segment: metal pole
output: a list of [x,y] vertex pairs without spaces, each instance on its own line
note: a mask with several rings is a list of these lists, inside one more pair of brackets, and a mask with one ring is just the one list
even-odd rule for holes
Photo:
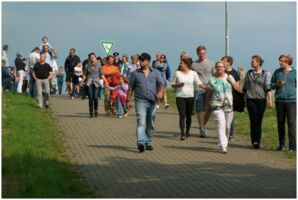
[[229,51],[229,38],[228,23],[228,3],[226,0],[225,5],[225,54],[226,56],[230,54]]

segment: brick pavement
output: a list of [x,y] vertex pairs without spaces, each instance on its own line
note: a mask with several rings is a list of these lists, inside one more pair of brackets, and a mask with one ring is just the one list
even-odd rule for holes
[[179,141],[178,113],[170,108],[166,110],[162,108],[158,110],[156,128],[153,144],[154,150],[141,153],[137,149],[135,136],[136,118],[133,110],[126,119],[106,117],[103,111],[103,102],[100,100],[100,114],[98,118],[89,118],[87,100],[76,99],[72,100],[65,96],[51,97],[51,107],[63,133],[63,142],[72,162],[99,197],[110,198],[153,198],[157,197],[180,198],[244,198],[296,198],[296,159],[289,160],[280,153],[269,150],[252,150],[247,139],[237,137],[235,141],[229,143],[228,154],[222,154],[217,151],[217,143],[214,125],[211,120],[208,126],[208,137],[203,139],[198,137],[198,125],[194,116],[191,131],[192,137],[184,141]]

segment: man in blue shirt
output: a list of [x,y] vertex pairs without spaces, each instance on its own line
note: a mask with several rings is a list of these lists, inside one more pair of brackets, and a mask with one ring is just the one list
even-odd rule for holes
[[137,120],[137,127],[136,131],[138,148],[140,152],[144,152],[146,148],[146,150],[153,150],[152,144],[152,140],[155,127],[155,117],[156,107],[157,101],[163,97],[163,94],[165,83],[160,74],[157,70],[150,67],[151,56],[146,53],[142,53],[140,57],[140,62],[141,68],[136,70],[132,72],[129,83],[129,88],[127,96],[127,107],[131,107],[130,99],[133,91],[135,95],[135,104]]

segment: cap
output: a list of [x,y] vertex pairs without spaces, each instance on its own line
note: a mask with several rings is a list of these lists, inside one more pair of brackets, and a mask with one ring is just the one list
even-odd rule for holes
[[141,60],[146,60],[150,61],[151,60],[151,56],[147,53],[142,53],[139,58]]
[[22,52],[17,52],[17,57],[22,57]]
[[113,55],[115,56],[119,56],[119,53],[118,52],[114,52]]

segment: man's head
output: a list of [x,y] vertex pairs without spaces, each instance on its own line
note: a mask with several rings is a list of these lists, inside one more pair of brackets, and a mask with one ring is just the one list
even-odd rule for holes
[[75,50],[76,49],[72,48],[70,50],[69,56],[72,57],[75,55]]
[[131,62],[132,64],[136,64],[138,61],[138,55],[135,54],[131,56]]
[[118,52],[114,52],[113,54],[114,58],[114,60],[118,60],[119,58],[119,53]]
[[49,50],[49,46],[47,45],[43,45],[43,50],[44,52],[48,52]]
[[40,56],[40,62],[43,63],[45,62],[46,58],[46,54],[45,53],[41,53]]
[[93,62],[96,62],[96,58],[97,58],[95,53],[93,52],[92,52],[88,54],[88,58],[91,62],[95,63]]
[[197,54],[200,62],[201,61],[202,61],[206,59],[206,47],[202,45],[201,45],[197,47]]
[[17,52],[16,56],[20,58],[22,58],[22,52]]
[[148,65],[149,66],[151,58],[151,56],[147,53],[142,53],[139,58],[141,66],[142,67],[144,67]]
[[156,55],[156,60],[159,61],[161,56],[162,56],[162,53],[161,52],[157,52]]
[[4,45],[3,47],[3,51],[8,51],[8,45]]

